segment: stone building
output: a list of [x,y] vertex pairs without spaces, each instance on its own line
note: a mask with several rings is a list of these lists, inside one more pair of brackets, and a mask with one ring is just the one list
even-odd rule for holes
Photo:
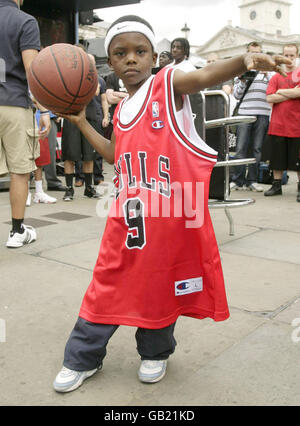
[[220,30],[202,46],[195,50],[198,56],[206,58],[213,52],[218,54],[220,58],[226,58],[244,53],[249,42],[256,41],[261,44],[264,52],[281,53],[283,46],[287,43],[295,43],[300,46],[300,34],[290,34],[290,9],[292,4],[288,1],[284,0],[242,0],[240,7],[240,26],[232,26],[231,22]]

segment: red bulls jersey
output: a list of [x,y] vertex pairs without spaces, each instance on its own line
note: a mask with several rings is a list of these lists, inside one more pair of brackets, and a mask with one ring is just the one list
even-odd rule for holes
[[227,319],[229,315],[225,292],[223,276],[219,253],[208,209],[208,199],[210,176],[218,154],[203,142],[196,133],[188,97],[184,97],[184,106],[180,114],[176,112],[173,88],[174,69],[168,68],[149,78],[133,97],[127,98],[119,104],[114,117],[114,130],[116,137],[115,160],[116,180],[116,195],[109,214],[92,280],[83,300],[80,312],[81,317],[91,322],[127,325],[153,329],[163,328],[171,324],[181,315],[202,319],[208,317],[218,321]]

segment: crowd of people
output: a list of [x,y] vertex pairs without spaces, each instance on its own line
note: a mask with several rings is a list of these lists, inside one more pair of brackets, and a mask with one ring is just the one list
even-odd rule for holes
[[[235,167],[230,186],[231,190],[237,190],[246,189],[262,193],[265,189],[258,183],[259,167],[262,160],[267,163],[273,172],[274,178],[271,188],[264,192],[265,196],[282,195],[282,183],[283,171],[296,171],[300,182],[300,147],[299,143],[300,131],[300,99],[299,78],[295,72],[299,55],[298,46],[294,44],[288,44],[283,47],[282,55],[291,60],[291,65],[285,65],[286,76],[271,72],[259,72],[247,73],[234,79],[234,96],[238,100],[237,115],[254,116],[256,120],[251,123],[237,126],[237,135],[235,159],[255,158],[256,162],[248,165],[247,170],[245,165]],[[261,44],[252,41],[247,48],[249,52],[262,52]],[[298,183],[296,200],[300,203],[300,184]]]
[[[43,170],[47,186],[47,191],[63,191],[63,201],[72,201],[74,197],[74,187],[85,186],[83,195],[91,199],[100,197],[94,187],[104,180],[102,158],[89,143],[76,126],[35,103],[36,111],[35,115],[39,130],[30,136],[29,128],[32,128],[31,102],[27,94],[26,73],[33,59],[40,49],[40,39],[38,26],[34,18],[24,14],[17,14],[16,9],[23,2],[19,0],[1,0],[0,6],[5,8],[16,24],[21,23],[24,31],[17,30],[11,37],[12,30],[3,28],[2,32],[7,41],[6,46],[2,44],[0,55],[4,59],[13,52],[14,60],[6,70],[8,77],[5,85],[0,83],[2,123],[6,123],[5,114],[13,109],[23,116],[16,121],[23,127],[23,149],[30,149],[29,159],[26,165],[24,158],[20,159],[23,164],[19,166],[17,157],[12,149],[11,136],[7,147],[8,134],[1,131],[1,174],[10,172],[10,197],[12,213],[12,229],[7,243],[8,247],[22,246],[24,241],[29,242],[37,239],[34,228],[27,227],[23,224],[25,205],[30,206],[32,198],[29,175],[35,179],[35,191],[33,199],[34,203],[56,203],[57,199],[43,191]],[[273,72],[251,72],[208,89],[222,89],[230,97],[231,105],[237,102],[236,115],[255,116],[256,122],[237,126],[235,159],[254,157],[257,163],[235,167],[230,186],[231,190],[246,189],[259,192],[263,191],[263,187],[258,183],[259,166],[263,156],[269,163],[274,175],[274,182],[264,196],[282,195],[282,175],[285,170],[295,170],[300,180],[300,138],[300,127],[298,118],[300,91],[297,81],[293,77],[299,48],[295,45],[286,45],[283,49],[283,55],[292,60],[292,65],[286,67],[286,78]],[[112,132],[114,111],[119,102],[128,95],[121,79],[113,72],[104,78],[99,76],[99,85],[94,97],[86,109],[87,118],[97,132],[110,138]],[[168,65],[185,72],[195,71],[196,67],[189,61],[190,47],[187,38],[176,38],[171,42],[170,51],[161,51],[156,66],[152,71],[153,75]],[[65,182],[61,181],[57,175],[57,132],[62,123],[61,158],[64,165]],[[262,52],[261,44],[252,41],[247,47],[248,52],[258,53]],[[207,65],[221,60],[215,52],[207,57]],[[298,184],[297,201],[300,201],[300,184]],[[14,83],[18,75],[18,85]],[[20,137],[16,143],[21,145]],[[18,33],[21,38],[19,42],[17,37]],[[89,55],[94,62],[94,55]],[[36,140],[39,133],[39,144]]]

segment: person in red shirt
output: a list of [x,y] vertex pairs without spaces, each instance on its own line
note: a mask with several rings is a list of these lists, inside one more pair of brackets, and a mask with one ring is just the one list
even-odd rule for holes
[[283,55],[292,61],[292,65],[285,66],[287,76],[285,77],[277,73],[271,78],[267,91],[267,101],[273,105],[273,107],[268,134],[268,142],[271,146],[270,161],[270,166],[274,174],[274,180],[271,188],[264,193],[265,196],[282,195],[282,190],[281,181],[284,170],[296,171],[298,175],[297,202],[300,202],[300,82],[297,76],[296,60],[299,55],[298,47],[292,43],[283,47]]

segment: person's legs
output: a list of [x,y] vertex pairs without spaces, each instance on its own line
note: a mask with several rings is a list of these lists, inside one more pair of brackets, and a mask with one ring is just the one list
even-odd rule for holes
[[298,179],[297,188],[297,199],[296,197],[297,202],[300,202],[300,172],[297,172]]
[[69,160],[65,160],[64,163],[64,169],[66,186],[67,188],[64,195],[63,200],[65,201],[69,201],[73,200],[74,194],[73,182],[74,176],[74,162]]
[[300,202],[300,138],[289,138],[287,142],[288,142],[288,170],[294,171],[296,172],[298,177],[297,190],[297,199],[296,197],[297,202]]
[[252,184],[256,184],[257,182],[259,165],[261,160],[261,156],[263,143],[268,129],[269,123],[269,116],[259,115],[258,114],[256,122],[255,121],[252,125],[251,141],[252,149],[251,157],[252,155],[256,160],[256,164],[248,164],[248,171],[247,175],[246,182],[247,187],[251,187]]
[[24,225],[24,217],[28,192],[28,187],[29,173],[19,175],[11,172],[10,177],[10,199],[12,218],[12,228],[9,234],[8,239],[6,243],[6,247],[11,248],[17,248],[21,247],[25,244],[31,243],[37,239],[37,235],[35,229],[30,226]]
[[138,328],[136,333],[137,349],[142,361],[138,374],[140,381],[147,383],[153,383],[157,382],[163,378],[166,372],[167,360],[171,354],[175,351],[176,341],[174,337],[174,333],[175,323],[167,327],[160,329],[148,329]]
[[279,180],[281,181],[283,175],[283,171],[281,170],[273,170],[274,181],[275,180]]
[[138,352],[141,357],[141,360],[165,360],[175,351],[176,343],[174,336],[175,322],[169,326],[161,329],[150,329],[138,328],[136,332],[136,336],[137,348]]
[[66,345],[64,355],[63,367],[56,377],[53,383],[54,389],[58,392],[69,392],[78,388],[86,378],[90,377],[99,369],[101,369],[103,360],[106,354],[106,347],[109,340],[118,327],[117,325],[99,324],[89,322],[79,317],[69,338]]
[[67,120],[64,120],[64,123],[62,133],[62,158],[64,162],[64,171],[66,184],[67,188],[63,198],[64,201],[69,201],[73,200],[74,192],[73,184],[74,172],[74,165],[75,161],[81,160],[82,153],[81,148],[81,134],[77,126],[71,123]]
[[83,164],[82,160],[79,160],[75,162],[75,185],[76,187],[80,187],[83,185],[84,179],[83,171],[82,170]]
[[[250,136],[252,127],[252,123],[248,124],[245,124],[237,126],[237,133],[236,152],[234,158],[235,160],[242,159],[246,158],[250,141]],[[246,167],[243,165],[239,166],[234,166],[234,174],[232,178],[232,182],[236,184],[238,188],[242,188],[245,183],[245,179]],[[231,186],[233,190],[234,189],[232,184]]]
[[42,168],[43,167],[38,167],[36,171],[34,172],[35,178],[35,189],[34,202],[36,203],[40,203],[53,204],[57,202],[56,198],[50,196],[43,191],[42,169]]
[[93,172],[93,160],[85,160],[87,161],[83,161],[83,173],[87,173],[92,174]]
[[94,184],[97,185],[103,181],[104,181],[103,170],[103,160],[102,156],[98,153],[96,151],[94,162],[94,174],[93,172],[94,179]]
[[93,160],[84,160],[83,163],[83,171],[85,183],[85,187],[84,196],[88,197],[89,198],[99,198],[99,194],[96,191],[92,186],[94,162]]
[[110,338],[118,328],[118,325],[102,324],[92,323],[79,317],[68,340],[65,348],[63,365],[71,370],[82,371],[91,370],[100,367],[106,354],[106,347]]
[[273,172],[274,179],[272,185],[263,195],[268,196],[282,195],[282,182],[281,182],[284,170],[287,170],[288,166],[288,143],[286,139],[287,138],[270,135],[271,144],[270,167]]
[[35,119],[32,110],[16,107],[10,107],[0,106],[0,119],[0,174],[10,172],[10,198],[12,222],[12,228],[7,241],[6,246],[12,248],[16,248],[36,240],[36,232],[32,227],[28,227],[23,224],[27,198],[28,194],[28,184],[30,173],[36,169],[35,160],[39,155],[38,131],[35,125]]
[[[66,160],[65,159],[64,164],[65,175],[69,175],[71,174],[73,178],[74,176],[74,161],[70,160]],[[73,181],[69,183],[71,183],[70,187],[71,186],[73,185]]]
[[28,193],[28,189],[29,173],[22,174],[10,173],[10,199],[12,218],[15,219],[24,219],[26,201]]
[[61,189],[59,190],[65,189],[62,184],[62,183],[58,178],[56,172],[56,154],[57,132],[57,125],[54,119],[51,119],[51,128],[48,136],[48,140],[50,155],[50,164],[44,166],[45,178],[46,178],[48,190],[55,190]]

